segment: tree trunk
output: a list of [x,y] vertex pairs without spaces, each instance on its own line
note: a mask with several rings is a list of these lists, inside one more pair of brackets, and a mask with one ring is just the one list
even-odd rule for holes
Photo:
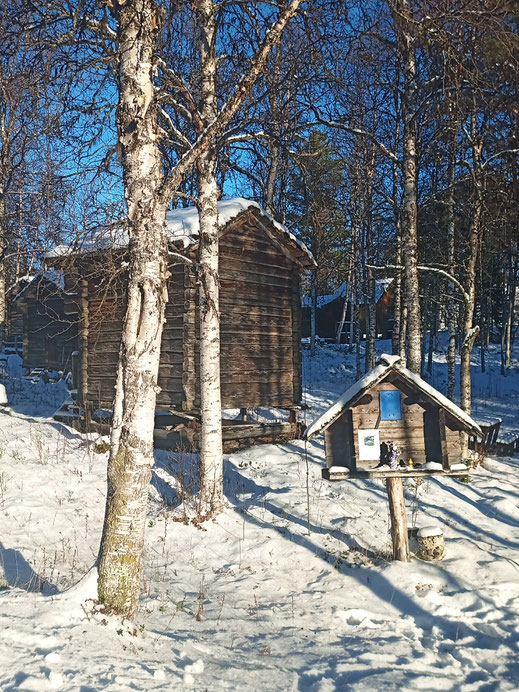
[[[454,275],[455,271],[455,204],[454,193],[455,171],[455,136],[453,136],[451,143],[451,149],[449,153],[448,172],[447,224],[447,258],[450,275]],[[454,297],[454,283],[448,282],[447,317],[447,324],[449,336],[447,357],[448,375],[448,384],[447,395],[449,399],[453,400],[454,396],[456,381],[456,342],[457,320],[457,307]]]
[[310,292],[311,303],[310,310],[310,356],[314,358],[316,351],[316,323],[317,301],[317,269],[313,269],[311,273],[310,283],[311,281]]
[[109,609],[132,619],[138,604],[149,484],[153,462],[153,432],[161,338],[166,301],[167,261],[166,208],[157,201],[162,172],[152,74],[158,15],[154,0],[134,0],[126,4],[116,4],[112,9],[117,25],[117,41],[120,87],[117,123],[122,156],[125,195],[127,203],[130,238],[129,255],[130,262],[126,312],[124,320],[119,360],[108,472],[108,488],[105,519],[99,557],[98,593],[100,601]]
[[[351,300],[351,288],[352,284],[351,277],[351,272],[348,272],[345,282],[345,295],[341,314],[341,318],[337,329],[336,338],[336,344],[340,346],[343,331],[347,316],[348,306]],[[350,323],[351,321],[351,308],[350,310]],[[350,343],[351,346],[351,340]]]
[[200,494],[202,515],[209,516],[219,513],[223,508],[223,460],[220,373],[220,329],[218,264],[219,258],[217,201],[218,195],[215,172],[215,162],[204,158],[201,165],[199,202],[200,224],[199,278],[200,282],[200,388],[202,421],[200,446],[201,462]]
[[6,264],[4,256],[6,249],[7,227],[7,213],[5,199],[5,189],[3,184],[0,189],[0,350],[2,349],[6,333],[6,291],[7,287],[6,282]]
[[393,548],[393,559],[406,562],[410,562],[409,544],[402,477],[388,478],[386,480],[391,523],[391,532]]
[[[218,191],[216,178],[217,152],[210,146],[200,161],[199,196],[200,232],[199,270],[200,292],[200,386],[202,423],[200,448],[201,462],[200,495],[202,514],[209,516],[219,513],[223,508],[223,465],[220,358],[219,269],[218,213],[217,209]],[[216,7],[211,0],[199,0],[196,4],[201,39],[199,46],[202,76],[201,95],[202,118],[205,126],[214,121],[218,114],[217,93],[216,22]]]
[[417,88],[415,42],[409,23],[406,18],[409,14],[408,0],[397,0],[392,10],[394,24],[403,58],[404,78],[402,108],[404,122],[403,137],[403,185],[402,233],[403,245],[402,250],[404,267],[405,287],[404,297],[407,314],[407,366],[412,372],[420,374],[421,356],[421,325],[417,252],[417,155],[416,151],[417,133],[416,110],[416,92]]
[[[469,257],[466,271],[465,286],[466,295],[463,325],[463,342],[461,350],[460,379],[460,405],[463,411],[471,415],[471,373],[470,369],[471,357],[475,341],[479,331],[479,326],[473,326],[476,290],[476,270],[481,226],[482,208],[482,202],[481,191],[478,186],[476,193],[477,196],[469,233]],[[468,438],[466,433],[461,433],[460,437],[462,449],[462,458],[468,456]]]

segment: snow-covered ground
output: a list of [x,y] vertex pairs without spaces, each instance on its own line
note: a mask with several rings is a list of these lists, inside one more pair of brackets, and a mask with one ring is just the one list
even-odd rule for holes
[[[0,554],[10,588],[0,592],[0,690],[35,690],[61,689],[82,692],[140,690],[431,690],[518,690],[519,683],[519,458],[490,458],[472,474],[469,484],[444,477],[418,484],[406,480],[409,524],[418,527],[440,524],[446,539],[446,559],[437,565],[414,558],[409,565],[389,562],[390,544],[386,492],[382,481],[349,481],[333,484],[321,480],[323,441],[319,436],[306,446],[301,440],[278,446],[265,445],[229,455],[225,461],[227,508],[217,520],[198,526],[188,522],[196,488],[195,457],[157,452],[151,495],[142,600],[135,624],[96,613],[88,599],[95,596],[95,572],[88,573],[97,553],[103,516],[107,453],[96,453],[96,441],[55,423],[50,416],[66,394],[62,385],[31,384],[13,376],[7,383],[11,414],[0,412]],[[497,353],[489,353],[486,375],[474,365],[474,409],[477,418],[502,418],[506,430],[519,432],[519,365],[516,360],[507,378],[499,374]],[[353,357],[325,346],[312,361],[305,353],[304,373],[309,423],[354,381]],[[445,392],[446,361],[440,353],[434,363],[433,383]],[[11,373],[18,375],[16,357],[10,358]],[[388,350],[388,343],[380,342],[378,352]]]

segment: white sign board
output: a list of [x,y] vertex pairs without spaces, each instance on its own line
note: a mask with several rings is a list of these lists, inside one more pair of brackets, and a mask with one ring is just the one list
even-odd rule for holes
[[358,429],[358,436],[359,461],[378,461],[380,457],[380,444],[379,429],[366,429],[362,430]]

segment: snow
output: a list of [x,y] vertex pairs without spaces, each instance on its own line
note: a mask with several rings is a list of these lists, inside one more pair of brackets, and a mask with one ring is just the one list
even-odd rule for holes
[[[96,586],[95,562],[103,521],[107,455],[94,452],[97,436],[80,434],[49,418],[67,394],[64,384],[31,383],[20,378],[20,358],[8,356],[10,379],[5,382],[12,414],[0,413],[0,554],[10,588],[0,592],[0,689],[7,691],[152,690],[255,690],[308,692],[394,690],[516,691],[518,678],[519,548],[519,457],[491,457],[472,471],[468,485],[453,478],[403,479],[410,528],[438,526],[445,536],[446,555],[441,564],[414,559],[408,564],[392,562],[386,490],[383,480],[322,481],[323,438],[260,446],[225,456],[226,507],[222,515],[198,528],[188,520],[196,495],[196,456],[157,451],[150,495],[141,604],[134,624],[100,612],[94,601]],[[473,365],[474,404],[480,414],[501,418],[509,429],[519,429],[519,365],[513,365],[506,378],[499,375],[499,351],[493,347],[487,355],[487,373],[480,374],[476,358]],[[353,382],[355,358],[342,348],[319,346],[314,360],[304,353],[305,399],[316,416]],[[439,389],[447,386],[447,371],[443,354],[435,355],[432,383]],[[388,346],[377,342],[379,352]]]
[[36,274],[33,278],[27,277],[31,279],[16,295],[13,299],[14,303],[29,289],[32,284],[41,280],[42,278],[55,285],[60,291],[64,291],[64,273],[62,270],[50,269]]
[[[295,243],[302,250],[313,265],[314,261],[312,254],[301,241],[282,224],[278,222],[255,202],[244,198],[235,198],[227,200],[219,200],[218,205],[218,216],[219,224],[222,228],[249,208],[259,211],[260,215],[269,222],[289,240]],[[199,218],[198,209],[193,206],[166,212],[166,217],[169,240],[185,249],[190,247],[198,241],[199,231]],[[104,229],[96,233],[91,240],[84,239],[79,247],[63,245],[58,246],[46,254],[47,258],[59,257],[78,251],[85,253],[103,250],[109,248],[127,247],[129,240],[128,233],[119,226],[108,230]]]
[[432,461],[427,461],[423,467],[426,470],[439,471],[443,470],[443,467],[441,463]]
[[429,537],[439,536],[443,534],[443,532],[441,528],[437,526],[430,526],[428,527],[423,527],[418,530],[417,536],[422,538]]
[[[329,294],[317,296],[317,306],[319,309],[339,298],[344,298],[346,296],[347,288],[346,282],[343,282],[335,292]],[[383,279],[379,279],[375,280],[375,299],[377,303],[380,300],[393,281],[393,278],[387,278]],[[312,307],[312,300],[310,296],[302,296],[302,307]]]

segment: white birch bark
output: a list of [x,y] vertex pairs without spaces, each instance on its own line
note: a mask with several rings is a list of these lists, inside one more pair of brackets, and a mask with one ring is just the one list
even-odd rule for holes
[[[222,419],[220,381],[220,337],[218,264],[219,260],[217,199],[218,191],[216,176],[217,154],[211,146],[200,160],[199,198],[200,236],[199,269],[200,291],[200,386],[202,423],[201,432],[201,475],[200,494],[202,514],[210,516],[221,511],[223,507]],[[200,52],[202,76],[202,116],[205,127],[217,117],[217,62],[215,49],[216,35],[216,7],[211,0],[197,0],[198,21],[200,28]]]
[[[460,406],[465,413],[471,414],[471,374],[470,367],[472,353],[475,341],[479,333],[479,326],[473,324],[476,298],[476,272],[478,256],[480,248],[481,229],[483,209],[483,179],[481,167],[482,143],[477,135],[476,114],[476,107],[471,115],[472,171],[475,198],[469,230],[468,245],[468,258],[465,273],[465,297],[463,321],[463,343],[461,348],[460,365]],[[466,433],[460,433],[461,451],[462,457],[468,456],[468,437]]]
[[416,145],[417,135],[416,112],[416,68],[415,39],[410,28],[408,0],[391,1],[390,4],[397,37],[403,57],[404,79],[402,102],[402,110],[404,122],[403,135],[403,194],[402,227],[403,240],[402,251],[404,267],[405,287],[404,295],[407,320],[407,368],[420,375],[421,361],[421,320],[419,296],[419,282],[417,264],[417,244],[418,240],[417,217],[417,160]]
[[[99,568],[98,595],[105,607],[132,618],[138,605],[149,484],[153,462],[153,429],[161,339],[167,295],[167,238],[165,216],[170,200],[183,178],[214,144],[243,102],[263,68],[271,48],[278,41],[287,22],[297,11],[302,0],[295,0],[281,12],[231,97],[178,163],[167,179],[163,181],[153,77],[156,39],[160,16],[154,0],[116,0],[109,6],[117,26],[117,51],[119,78],[119,102],[117,120],[130,234],[130,260],[126,315],[124,322],[116,385],[109,465],[106,511],[98,563]],[[208,252],[207,269],[214,267],[213,244],[207,242],[218,223],[211,208],[216,199],[212,193],[207,195],[208,204],[201,210],[202,232]],[[215,276],[208,270],[209,292],[206,297],[214,302]],[[218,446],[214,454],[221,468],[222,456]],[[216,160],[212,151],[204,163]],[[217,494],[214,490],[210,495],[218,506]],[[213,173],[210,166],[204,170],[207,176]],[[213,386],[219,390],[219,376]],[[215,406],[220,414],[219,402]]]
[[[448,176],[447,223],[447,254],[449,271],[453,276],[455,269],[455,204],[454,193],[455,171],[455,152],[454,148],[455,144],[455,135],[453,134],[451,145],[451,151],[449,151]],[[455,390],[456,378],[455,372],[456,360],[456,339],[457,309],[454,297],[454,284],[449,281],[448,286],[447,317],[447,323],[449,335],[447,358],[448,372],[448,384],[447,395],[449,399],[453,400]]]
[[154,0],[133,0],[123,4],[115,4],[112,9],[118,27],[117,38],[120,89],[117,122],[122,158],[130,237],[130,263],[126,313],[124,321],[119,360],[109,463],[106,511],[99,557],[98,596],[105,607],[129,618],[133,617],[138,604],[149,485],[153,460],[153,430],[161,338],[166,300],[167,244],[165,219],[166,207],[159,202],[157,192],[162,181],[161,158],[158,143],[152,74],[158,16]]

